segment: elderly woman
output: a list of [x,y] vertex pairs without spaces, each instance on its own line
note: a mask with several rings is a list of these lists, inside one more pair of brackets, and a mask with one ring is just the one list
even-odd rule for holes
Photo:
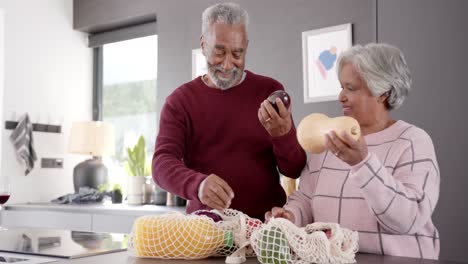
[[266,219],[272,217],[284,217],[301,226],[314,222],[336,222],[342,226],[359,232],[359,244],[360,252],[422,258],[437,259],[439,254],[439,234],[432,221],[431,216],[438,201],[440,178],[434,147],[430,137],[424,130],[401,120],[391,118],[390,111],[401,106],[410,89],[411,79],[409,70],[401,51],[395,47],[385,44],[369,44],[365,46],[355,46],[341,54],[337,63],[338,74],[342,89],[339,98],[344,115],[354,117],[361,125],[362,135],[357,141],[343,132],[343,141],[337,135],[338,131],[332,131],[326,136],[328,150],[318,155],[311,155],[302,173],[298,191],[292,194],[283,208],[274,208],[265,215]]

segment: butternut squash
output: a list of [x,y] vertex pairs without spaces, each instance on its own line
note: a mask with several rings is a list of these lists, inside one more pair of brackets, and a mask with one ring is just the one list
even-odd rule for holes
[[338,137],[342,138],[340,134],[343,130],[356,140],[360,137],[361,133],[359,123],[354,118],[346,116],[331,118],[323,114],[317,113],[312,113],[302,119],[297,129],[297,136],[299,143],[306,152],[317,153],[321,153],[326,149],[325,140],[325,134],[333,130],[337,132]]
[[178,214],[168,214],[166,215],[152,215],[139,217],[134,223],[132,231],[132,246],[136,256],[141,257],[150,257],[174,259],[196,259],[205,258],[213,255],[217,249],[223,247],[227,233],[215,225],[213,221],[207,217],[202,217],[193,215],[185,216]]

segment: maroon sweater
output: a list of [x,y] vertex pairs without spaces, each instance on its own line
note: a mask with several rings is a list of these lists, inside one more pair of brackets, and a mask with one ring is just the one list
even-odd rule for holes
[[271,92],[284,88],[280,83],[272,79],[246,71],[246,77],[242,83],[225,91],[208,87],[200,77],[177,88],[166,100],[161,113],[159,133],[157,137],[152,166],[154,179],[157,184],[166,190],[188,200],[187,213],[202,209],[209,209],[199,201],[198,194],[199,185],[209,174],[213,173],[224,179],[234,191],[235,196],[230,207],[239,210],[253,217],[263,219],[264,213],[274,206],[283,206],[286,201],[286,195],[280,184],[278,169],[284,175],[294,178],[299,177],[306,161],[306,155],[298,143],[294,126],[287,135],[272,138],[258,120],[257,113],[261,103]]

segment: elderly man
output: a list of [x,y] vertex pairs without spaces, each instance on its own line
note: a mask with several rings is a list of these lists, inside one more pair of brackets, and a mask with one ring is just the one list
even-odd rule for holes
[[286,202],[286,195],[280,184],[278,169],[283,174],[296,179],[305,165],[306,156],[297,141],[296,134],[290,112],[279,99],[276,102],[280,111],[278,113],[266,99],[273,91],[285,89],[280,83],[268,77],[258,75],[244,69],[248,42],[247,26],[248,22],[247,12],[234,3],[221,3],[207,8],[202,14],[202,32],[200,43],[207,61],[208,73],[180,86],[167,98],[161,113],[160,124],[153,161],[153,179],[163,188],[188,200],[187,213],[202,209],[215,209],[234,208],[256,218],[263,219],[265,211],[275,206],[280,206]]

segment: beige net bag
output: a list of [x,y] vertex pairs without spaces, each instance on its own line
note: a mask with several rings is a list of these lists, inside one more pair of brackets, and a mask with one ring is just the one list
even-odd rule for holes
[[171,259],[199,259],[214,256],[228,256],[227,263],[241,263],[245,260],[245,256],[255,256],[253,249],[249,247],[249,240],[253,232],[257,229],[261,228],[263,224],[260,220],[252,218],[238,211],[230,209],[222,211],[213,210],[211,211],[198,211],[193,214],[185,215],[177,212],[160,215],[154,215],[139,217],[134,223],[129,238],[128,252],[132,256],[137,257]]
[[342,228],[338,224],[326,223],[316,223],[310,224],[303,228],[298,227],[288,220],[281,218],[273,218],[265,225],[254,232],[250,240],[259,261],[264,264],[268,263],[275,264],[298,263],[355,263],[355,254],[358,250],[358,232]]

